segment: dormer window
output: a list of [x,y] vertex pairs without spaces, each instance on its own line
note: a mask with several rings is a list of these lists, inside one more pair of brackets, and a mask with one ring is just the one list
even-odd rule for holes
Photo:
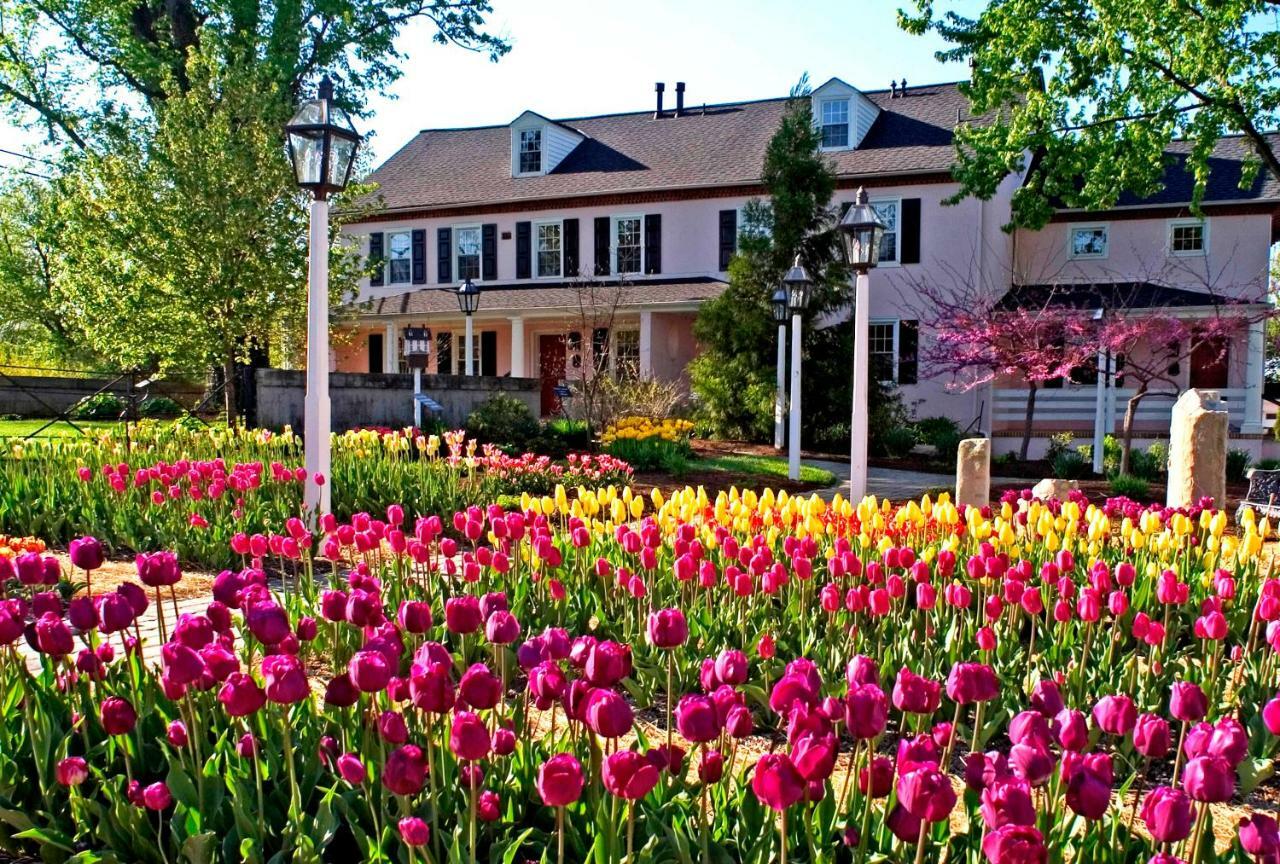
[[849,147],[849,116],[850,104],[848,99],[829,99],[821,101],[821,145],[823,149],[840,149]]
[[542,174],[542,131],[539,127],[534,129],[524,129],[519,132],[518,173],[523,174]]

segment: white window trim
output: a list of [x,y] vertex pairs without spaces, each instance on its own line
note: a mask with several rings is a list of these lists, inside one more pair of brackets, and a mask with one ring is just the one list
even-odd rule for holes
[[[534,280],[554,281],[564,279],[564,243],[563,220],[550,219],[534,221],[531,227],[531,266],[532,276]],[[554,225],[559,227],[560,233],[560,257],[559,272],[552,276],[539,276],[538,271],[538,227],[548,225]]]
[[[541,176],[546,173],[546,151],[547,137],[545,125],[527,125],[512,129],[512,177],[524,177]],[[527,131],[535,131],[540,132],[539,171],[520,172],[520,134]]]
[[893,261],[886,261],[882,259],[877,263],[877,269],[901,267],[902,211],[902,197],[897,197],[870,198],[868,203],[873,206],[877,204],[894,204],[896,208],[896,222],[893,233],[895,240],[895,255]]
[[636,334],[637,352],[637,376],[639,363],[639,324],[635,326],[626,325],[610,327],[609,364],[609,374],[616,378],[619,371],[618,335],[624,332]]
[[856,106],[851,95],[820,98],[818,102],[818,110],[817,123],[820,140],[822,135],[824,126],[823,117],[824,106],[829,103],[844,102],[846,106],[846,124],[847,130],[846,145],[826,147],[820,143],[819,150],[823,152],[839,152],[853,149],[854,136],[854,122]]
[[[451,360],[453,367],[447,374],[465,374],[465,355],[466,333],[465,329],[452,330],[447,331],[452,333]],[[481,353],[481,330],[477,325],[473,330],[473,345],[474,363],[473,368],[476,375],[480,375]]]
[[[873,318],[868,321],[869,326],[880,325],[891,325],[893,334],[892,363],[892,378],[888,380],[881,380],[880,384],[897,386],[899,375],[899,355],[900,319],[878,318]],[[868,351],[868,362],[870,362],[870,351]]]
[[[387,286],[412,284],[412,273],[413,267],[412,232],[411,228],[402,230],[388,231],[384,233],[383,285]],[[391,237],[404,234],[409,240],[408,274],[407,278],[401,281],[393,281],[391,277]]]
[[[1166,220],[1166,253],[1171,257],[1198,258],[1207,256],[1210,242],[1209,219],[1183,218]],[[1186,251],[1175,251],[1173,247],[1173,232],[1176,227],[1196,226],[1202,228],[1202,246],[1200,250]]]
[[[1108,258],[1110,247],[1110,222],[1101,223],[1069,223],[1066,238],[1067,254],[1068,260],[1104,260]],[[1100,254],[1076,254],[1074,250],[1074,237],[1077,232],[1081,231],[1100,230],[1104,231],[1104,251]]]
[[[616,276],[644,276],[646,271],[644,232],[644,214],[625,213],[611,216],[610,227],[611,231],[610,242],[610,274]],[[623,220],[633,220],[639,221],[639,239],[640,267],[638,271],[629,271],[623,274],[618,268],[618,242],[618,223]]]
[[459,232],[463,230],[475,229],[480,234],[479,264],[477,276],[473,281],[478,282],[483,282],[483,226],[479,223],[465,223],[458,225],[451,226],[451,242],[452,274],[454,282],[461,283],[462,279],[459,264]]

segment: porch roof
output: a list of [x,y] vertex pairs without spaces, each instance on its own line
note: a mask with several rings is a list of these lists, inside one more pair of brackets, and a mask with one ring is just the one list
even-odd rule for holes
[[1180,308],[1249,305],[1252,301],[1236,298],[1228,298],[1203,291],[1169,286],[1143,281],[1117,281],[1084,283],[1014,285],[997,304],[997,309],[1035,308],[1128,310],[1166,308]]
[[[693,305],[715,298],[727,287],[727,283],[710,277],[676,279],[647,279],[624,283],[606,283],[575,281],[541,282],[534,284],[483,284],[478,316],[485,313],[554,310],[577,310],[583,306],[592,307],[610,305],[631,309]],[[453,284],[418,289],[392,296],[351,304],[352,308],[369,317],[443,315],[460,314]]]

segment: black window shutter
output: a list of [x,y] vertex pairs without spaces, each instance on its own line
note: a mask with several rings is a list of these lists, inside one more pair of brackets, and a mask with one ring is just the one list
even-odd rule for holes
[[579,219],[563,219],[562,243],[563,247],[564,275],[566,278],[579,276]]
[[412,283],[420,285],[426,283],[425,245],[426,241],[426,229],[414,229],[411,234],[411,253]]
[[497,249],[497,224],[483,224],[482,229],[482,258],[481,279],[487,281],[497,280],[498,276]]
[[385,271],[384,260],[384,234],[380,232],[374,232],[369,235],[369,262],[376,267],[370,275],[370,286],[384,286],[384,275]]
[[918,383],[918,354],[919,326],[917,320],[900,320],[898,327],[898,378],[897,383],[901,385],[914,384]]
[[732,258],[736,251],[738,230],[737,225],[737,210],[733,209],[720,210],[719,217],[719,270],[726,271]]
[[516,279],[531,279],[531,222],[525,221],[516,223],[515,228],[516,250]]
[[839,213],[839,220],[842,220],[847,214],[853,203],[852,201],[846,201],[841,203]]
[[497,331],[481,331],[480,336],[480,374],[487,376],[497,376]]
[[436,343],[437,374],[453,374],[452,333],[448,331],[437,332]]
[[645,272],[649,274],[660,274],[662,269],[661,260],[661,214],[647,214],[644,218],[644,236]]
[[920,263],[921,202],[921,198],[902,199],[901,205],[900,246],[900,262],[903,264]]
[[610,259],[610,217],[596,217],[594,221],[594,275],[607,275],[611,272]]
[[379,374],[383,372],[384,354],[384,333],[371,333],[368,337],[367,360],[369,374]]
[[437,283],[448,283],[452,281],[452,236],[450,228],[438,228],[437,233]]

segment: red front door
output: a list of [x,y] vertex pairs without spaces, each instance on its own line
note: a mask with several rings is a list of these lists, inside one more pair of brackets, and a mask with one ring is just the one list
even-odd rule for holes
[[551,416],[560,412],[560,401],[554,390],[564,381],[566,369],[566,341],[564,335],[541,335],[539,339],[539,365],[541,385],[541,412],[543,416]]
[[1228,345],[1223,339],[1211,338],[1200,342],[1193,347],[1190,356],[1190,374],[1189,383],[1192,388],[1217,389],[1226,388],[1228,383],[1229,357]]

